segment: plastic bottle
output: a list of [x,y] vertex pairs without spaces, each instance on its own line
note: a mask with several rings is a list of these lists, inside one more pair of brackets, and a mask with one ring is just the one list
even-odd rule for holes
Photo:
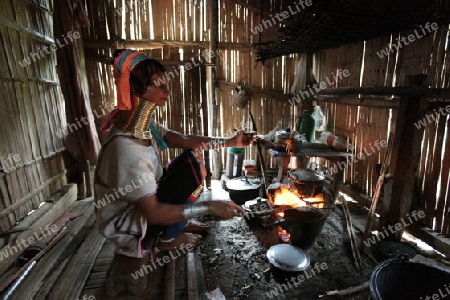
[[243,161],[245,150],[245,148],[241,147],[229,147],[228,149],[227,160],[226,164],[225,175],[231,178],[242,175],[241,174]]
[[323,144],[334,147],[337,150],[342,151],[353,150],[353,146],[349,143],[348,143],[346,139],[342,137],[331,134],[333,133],[327,132],[322,132],[319,139]]
[[313,116],[311,115],[313,111],[305,110],[304,110],[298,120],[297,119],[296,130],[301,134],[305,134],[307,142],[311,142],[314,140],[315,128],[315,120]]
[[244,157],[244,153],[236,153],[234,154],[233,167],[233,177],[236,177],[241,176],[242,172],[243,161]]
[[233,176],[234,158],[234,154],[231,149],[231,148],[232,147],[228,148],[227,158],[226,162],[225,175],[230,178],[234,177]]

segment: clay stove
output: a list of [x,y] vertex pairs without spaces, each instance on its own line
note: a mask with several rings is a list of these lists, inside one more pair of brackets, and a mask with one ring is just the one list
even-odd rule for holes
[[331,196],[326,190],[313,197],[305,197],[301,195],[295,187],[288,184],[277,184],[268,188],[268,197],[271,204],[275,207],[282,208],[276,214],[276,219],[275,224],[279,223],[278,232],[279,238],[284,242],[288,242],[293,245],[305,250],[311,247],[317,237],[320,233],[322,229],[328,214],[326,210],[331,202]]

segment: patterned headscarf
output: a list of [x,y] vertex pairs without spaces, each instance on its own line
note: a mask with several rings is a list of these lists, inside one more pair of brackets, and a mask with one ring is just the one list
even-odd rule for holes
[[115,82],[117,89],[117,96],[118,110],[130,110],[132,107],[131,95],[130,80],[130,73],[138,63],[148,58],[145,53],[133,50],[124,50],[114,61],[114,72]]
[[125,50],[119,54],[119,56],[115,58],[113,67],[115,82],[117,89],[117,101],[118,105],[109,115],[100,127],[101,131],[105,132],[109,131],[112,125],[112,121],[118,114],[122,110],[131,110],[133,103],[132,98],[136,96],[131,96],[130,78],[130,73],[138,63],[148,58],[145,53],[132,50]]

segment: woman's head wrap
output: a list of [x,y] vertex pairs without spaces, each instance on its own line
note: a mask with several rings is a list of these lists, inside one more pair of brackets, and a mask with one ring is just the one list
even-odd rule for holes
[[133,50],[124,50],[115,58],[113,68],[115,82],[117,89],[117,106],[109,115],[100,127],[100,130],[104,132],[109,131],[112,125],[112,120],[115,119],[121,110],[131,110],[136,97],[131,95],[130,78],[130,73],[138,63],[148,58],[145,53]]
[[134,67],[140,62],[149,58],[147,56],[145,53],[133,50],[126,50],[121,52],[118,57],[114,61],[114,72],[115,82],[117,89],[117,96],[118,110],[130,110],[132,107],[131,93],[130,80],[130,74]]

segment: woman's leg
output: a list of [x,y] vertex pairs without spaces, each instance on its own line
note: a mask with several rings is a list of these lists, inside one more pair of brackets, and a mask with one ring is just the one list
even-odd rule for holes
[[[176,204],[181,205],[191,203],[194,201],[188,200],[189,196],[202,184],[205,176],[204,168],[191,151],[186,150],[169,163],[164,170],[164,174],[160,180],[157,194],[159,202],[163,203]],[[147,230],[146,238],[155,238],[162,230],[163,232],[164,239],[173,239],[180,235],[183,231],[187,222],[183,221],[166,227],[156,226],[149,226]]]

